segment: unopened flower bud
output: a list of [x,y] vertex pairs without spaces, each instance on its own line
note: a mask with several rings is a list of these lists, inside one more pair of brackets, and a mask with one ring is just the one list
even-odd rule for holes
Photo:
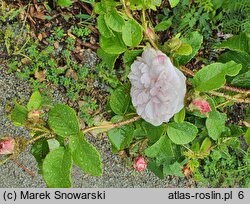
[[33,110],[29,112],[28,115],[28,119],[35,122],[38,122],[40,117],[40,111],[36,110]]
[[157,37],[153,31],[153,28],[152,30],[149,26],[146,31],[146,35],[153,40],[156,40]]
[[5,138],[1,138],[0,141],[0,154],[4,155],[7,154],[12,154],[14,151],[15,144],[15,140],[11,137],[3,137]]
[[195,109],[199,110],[201,114],[205,114],[211,111],[210,105],[209,104],[206,100],[202,99],[193,99],[192,101],[192,105],[193,105]]
[[134,170],[140,172],[144,170],[145,170],[145,169],[147,166],[147,164],[144,158],[145,157],[140,156],[138,157],[136,157],[133,161],[133,166]]

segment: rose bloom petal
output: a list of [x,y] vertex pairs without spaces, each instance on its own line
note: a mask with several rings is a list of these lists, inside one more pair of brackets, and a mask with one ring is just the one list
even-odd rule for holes
[[131,83],[131,95],[133,106],[135,107],[137,114],[141,116],[144,120],[150,123],[155,126],[159,126],[164,122],[168,122],[173,115],[178,112],[183,108],[184,104],[184,99],[186,92],[186,78],[183,73],[176,68],[165,54],[158,50],[151,48],[146,48],[141,57],[137,57],[131,66],[131,71],[128,76]]

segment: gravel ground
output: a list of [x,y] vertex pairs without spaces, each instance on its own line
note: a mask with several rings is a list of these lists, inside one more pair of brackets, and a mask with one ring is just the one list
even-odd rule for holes
[[[107,137],[103,137],[99,138],[89,137],[88,140],[97,147],[101,155],[103,164],[103,175],[100,177],[95,177],[84,174],[79,168],[73,166],[72,173],[72,186],[83,188],[94,187],[99,188],[103,187],[107,188],[112,187],[153,187],[191,187],[195,184],[185,179],[170,178],[163,180],[159,179],[147,170],[141,173],[137,173],[127,166],[126,166],[124,161],[111,153],[111,148],[109,142],[107,141]],[[30,87],[27,82],[16,78],[13,74],[8,74],[4,68],[0,66],[0,136],[8,135],[29,137],[28,133],[24,128],[12,126],[13,125],[5,114],[6,107],[10,107],[14,99],[21,101],[27,101],[31,93]],[[10,161],[1,166],[0,167],[0,188],[13,187],[46,187],[46,186],[42,178],[37,172],[36,161],[30,153],[28,148],[24,152],[19,155],[18,161],[19,161],[35,174],[34,179],[30,176],[19,167],[14,162]],[[64,96],[56,89],[51,91],[56,101],[65,101]]]

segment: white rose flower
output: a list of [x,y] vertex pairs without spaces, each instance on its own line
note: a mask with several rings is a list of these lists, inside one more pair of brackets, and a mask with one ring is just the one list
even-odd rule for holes
[[172,64],[170,60],[165,54],[158,50],[151,48],[146,48],[141,57],[139,57],[135,60],[131,66],[131,71],[128,76],[132,86],[130,94],[131,94],[133,104],[136,109],[137,114],[141,116],[144,120],[156,126],[160,125],[164,122],[168,122],[173,115],[178,112],[183,108],[184,104],[184,99],[186,91],[186,78],[181,71],[180,71]]

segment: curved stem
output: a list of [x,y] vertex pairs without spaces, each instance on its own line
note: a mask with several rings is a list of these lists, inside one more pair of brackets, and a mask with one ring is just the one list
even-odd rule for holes
[[144,31],[144,32],[152,46],[157,50],[159,50],[158,46],[156,44],[149,34],[148,33],[147,29],[148,30],[146,19],[145,10],[146,9],[142,9],[142,24]]
[[111,129],[115,128],[131,123],[136,121],[142,117],[140,116],[136,115],[138,116],[136,116],[127,120],[111,124],[107,125],[103,125],[87,128],[82,130],[83,133],[87,133],[88,132],[99,129],[105,129],[107,131]]
[[40,139],[44,138],[48,135],[50,134],[47,133],[43,133],[45,134],[42,134],[27,141],[26,144],[27,145],[31,144],[35,142]]
[[234,96],[227,95],[223,93],[219,92],[211,91],[209,91],[209,93],[215,96],[225,97],[224,98],[226,99],[241,103],[249,103],[250,105],[250,99],[246,99],[238,98]]

